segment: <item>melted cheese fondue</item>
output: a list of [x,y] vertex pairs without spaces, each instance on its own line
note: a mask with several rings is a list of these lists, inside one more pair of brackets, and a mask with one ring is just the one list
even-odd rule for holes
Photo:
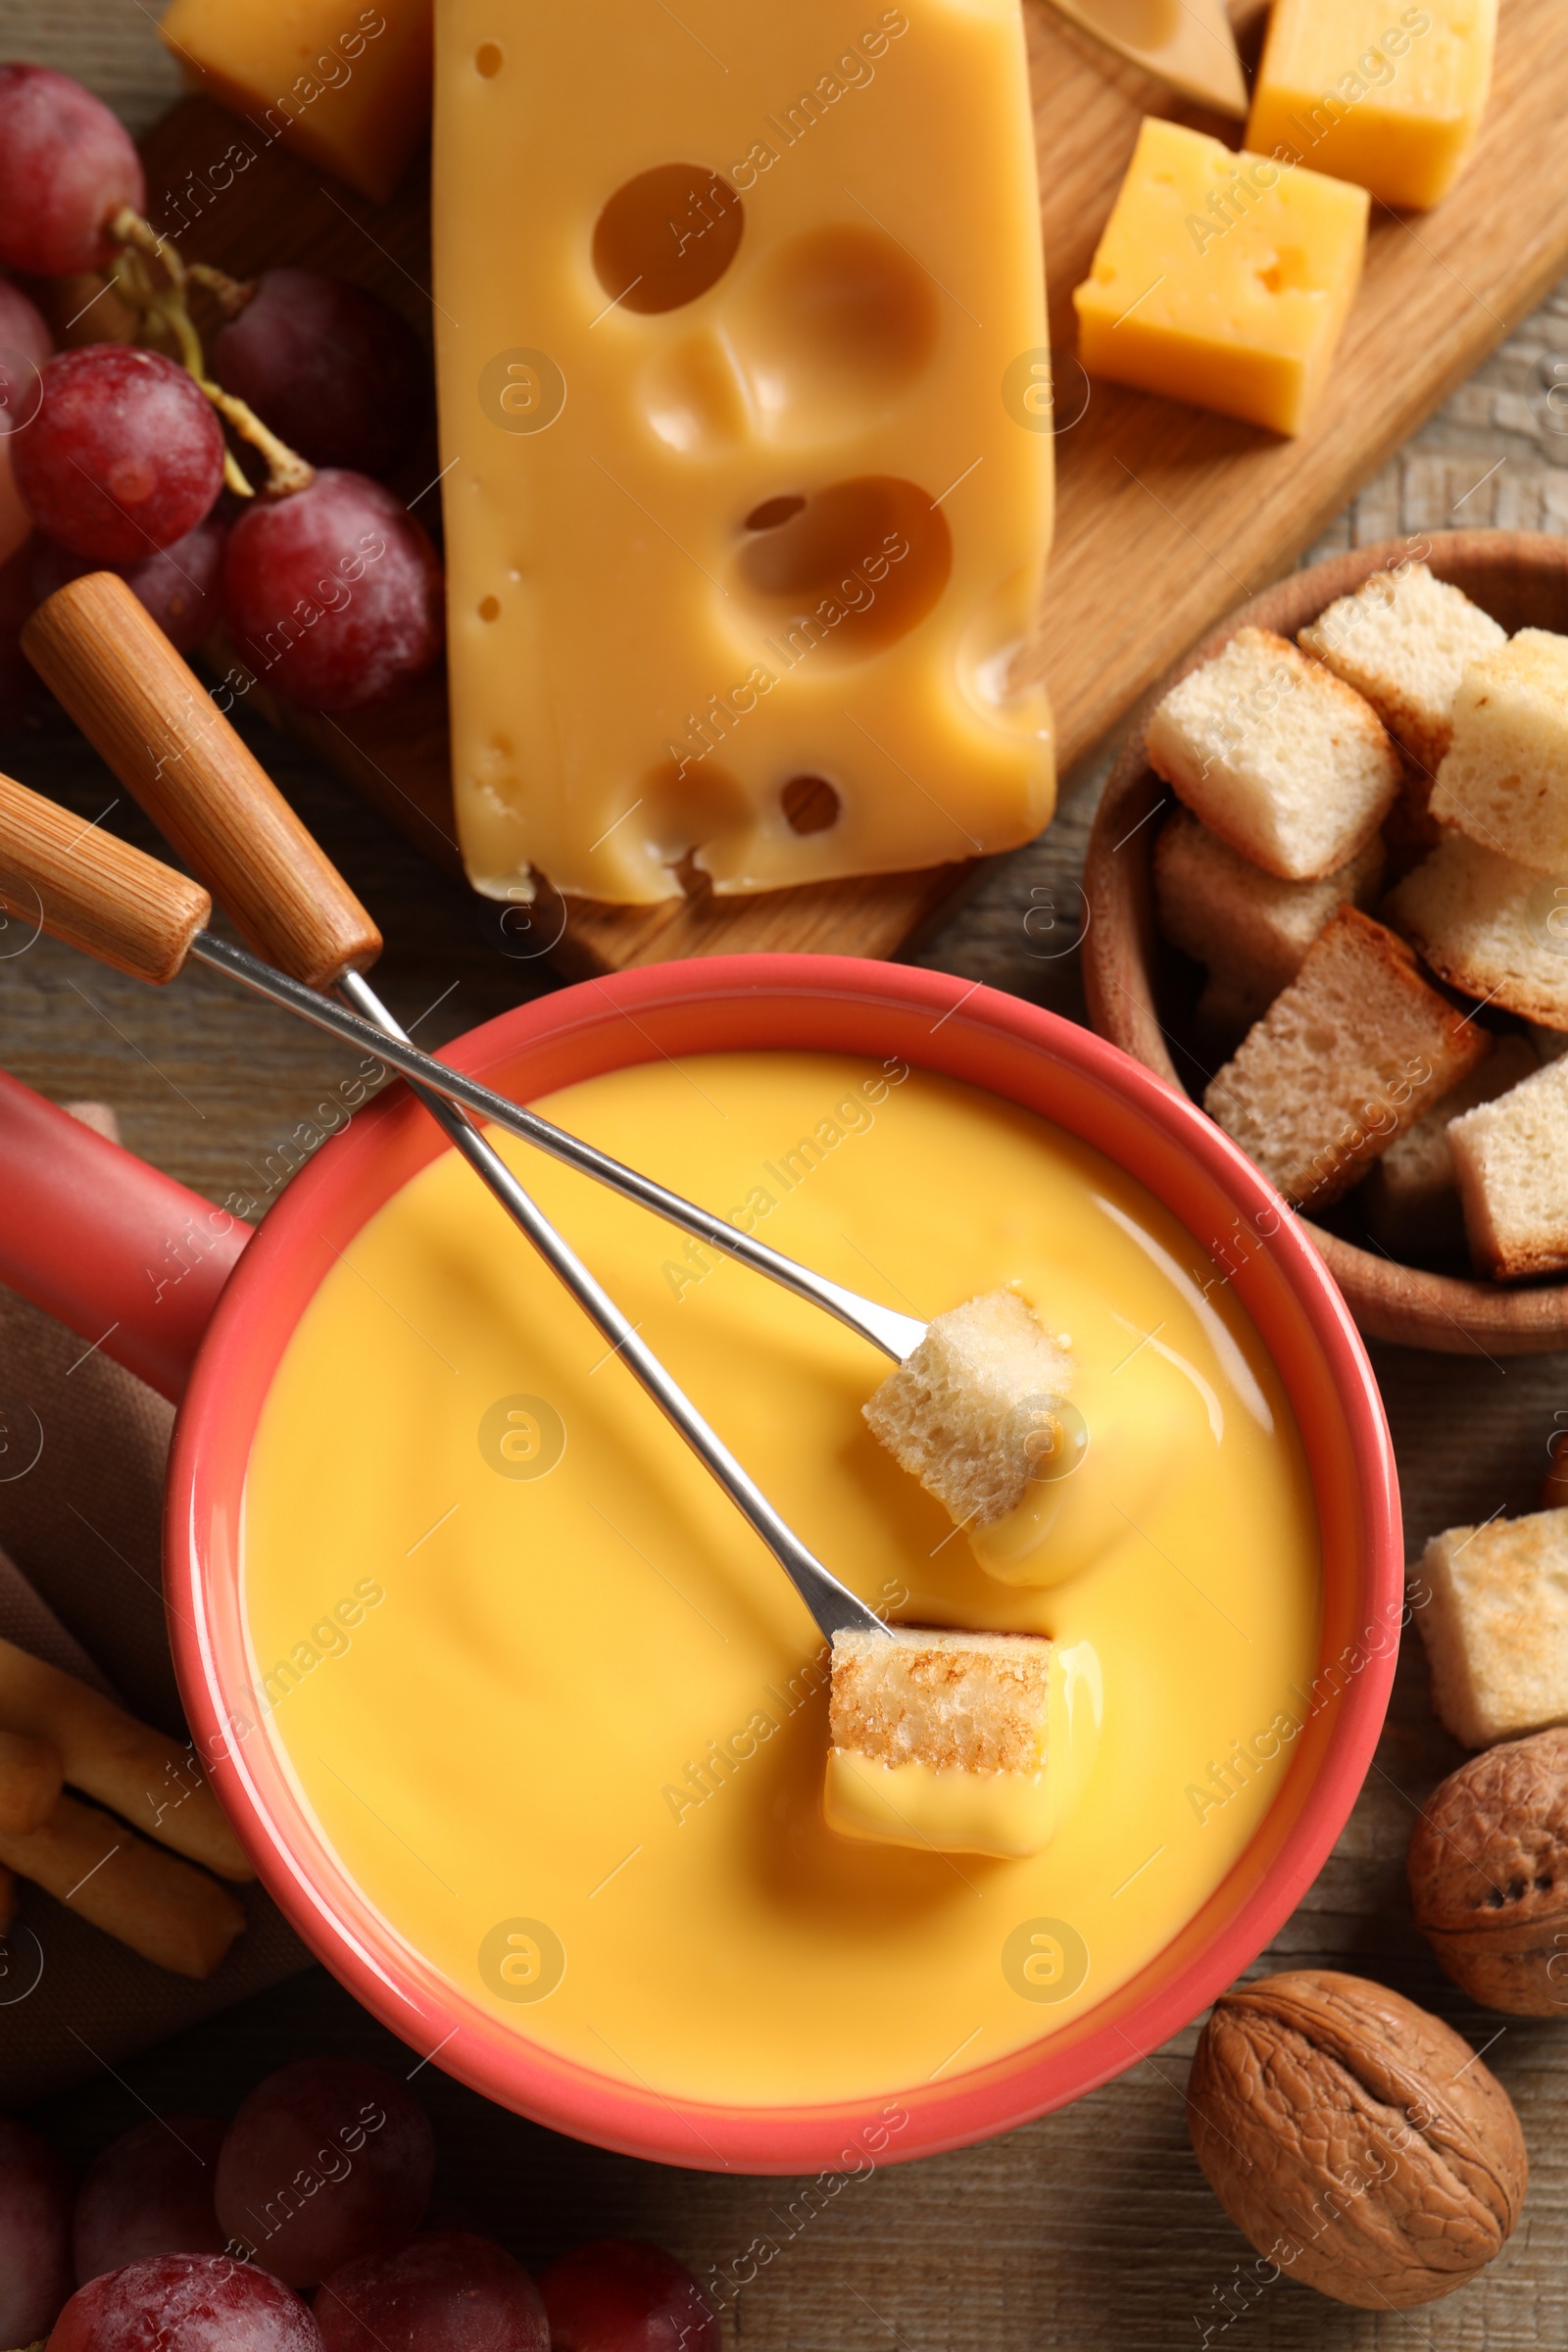
[[[1266,1765],[1252,1750],[1316,1668],[1319,1537],[1301,1447],[1280,1382],[1243,1309],[1193,1240],[1134,1180],[1044,1121],[954,1081],[824,1055],[755,1053],[660,1061],[571,1087],[541,1104],[548,1115],[847,1284],[923,1316],[1015,1284],[1051,1331],[1070,1335],[1088,1444],[1066,1486],[1043,1492],[1049,1525],[993,1536],[990,1565],[874,1441],[859,1414],[887,1360],[817,1311],[506,1137],[497,1144],[786,1517],[833,1570],[898,1621],[1040,1633],[1094,1653],[1103,1709],[1091,1768],[1042,1853],[1012,1861],[849,1840],[825,1827],[826,1670],[823,1644],[781,1571],[463,1163],[449,1151],[378,1212],[324,1281],[291,1340],[265,1407],[247,1478],[242,1577],[261,1736],[277,1742],[330,1847],[394,1931],[465,1995],[532,2039],[600,2073],[697,2101],[792,2105],[886,2094],[995,2062],[1101,2002],[1169,1942],[1232,1870],[1281,1788],[1293,1749],[1282,1733]],[[1053,1526],[1071,1549],[1064,1581],[1050,1584]]]

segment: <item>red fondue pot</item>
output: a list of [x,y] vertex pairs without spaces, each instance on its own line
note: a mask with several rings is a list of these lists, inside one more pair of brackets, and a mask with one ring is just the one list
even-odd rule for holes
[[[1393,1444],[1363,1346],[1309,1239],[1255,1167],[1191,1103],[1108,1043],[1018,1000],[937,973],[837,957],[750,956],[672,963],[575,987],[506,1014],[451,1046],[444,1058],[519,1101],[659,1056],[785,1048],[889,1058],[970,1082],[1059,1125],[1131,1173],[1175,1215],[1234,1288],[1277,1365],[1304,1443],[1321,1526],[1324,1581],[1321,1659],[1342,1689],[1304,1727],[1276,1800],[1239,1865],[1178,1936],[1130,1983],[1064,2028],[988,2068],[899,2091],[910,2123],[887,2152],[905,2160],[1004,2132],[1074,2099],[1135,2064],[1201,2011],[1271,1940],[1323,1867],[1368,1771],[1393,1682],[1404,1582]],[[447,1146],[431,1121],[399,1083],[321,1149],[254,1233],[9,1080],[0,1081],[0,1277],[181,1404],[169,1470],[165,1569],[172,1642],[190,1727],[218,1791],[270,1890],[312,1949],[369,2010],[419,2052],[488,2096],[560,2131],[642,2157],[696,2167],[797,2174],[838,2166],[883,2102],[764,2110],[745,2105],[684,2105],[565,2061],[471,2002],[378,1918],[322,1838],[264,1729],[234,1734],[250,1679],[237,1573],[244,1482],[259,1417],[278,1361],[319,1282],[382,1203]]]

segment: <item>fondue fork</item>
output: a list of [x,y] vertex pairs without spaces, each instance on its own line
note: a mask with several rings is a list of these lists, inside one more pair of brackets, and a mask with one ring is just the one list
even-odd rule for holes
[[[207,931],[213,904],[204,887],[6,777],[0,775],[0,907],[132,977],[167,986],[194,959],[232,976],[258,993],[356,1044],[401,1071],[434,1111],[438,1099],[493,1121],[512,1109],[503,1097],[414,1049],[399,1032],[386,1032]],[[850,1631],[892,1640],[882,1620],[830,1573],[783,1519],[484,1138],[465,1120],[448,1129],[457,1145],[608,1342],[778,1560],[829,1642]],[[368,920],[344,889],[338,912]],[[374,952],[363,936],[355,953]]]
[[[72,582],[45,602],[23,632],[26,657],[95,748],[272,972],[226,963],[232,978],[352,1043],[364,1044],[364,1032],[318,992],[331,988],[393,1045],[411,1042],[364,976],[384,944],[375,924],[197,678],[122,580],[104,572]],[[865,1298],[777,1251],[522,1106],[487,1092],[482,1116],[827,1312],[897,1362],[905,1361],[926,1337],[926,1323]],[[439,1107],[416,1082],[416,1091],[464,1154],[490,1180],[471,1144],[505,1172],[463,1109]],[[273,985],[280,974],[313,992],[308,1002]],[[383,1055],[414,1081],[410,1064]]]

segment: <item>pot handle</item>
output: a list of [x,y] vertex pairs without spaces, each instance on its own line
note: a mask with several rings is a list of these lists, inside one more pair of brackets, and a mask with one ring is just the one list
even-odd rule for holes
[[5,1072],[0,1072],[0,1280],[177,1404],[217,1299],[253,1229],[87,1127]]

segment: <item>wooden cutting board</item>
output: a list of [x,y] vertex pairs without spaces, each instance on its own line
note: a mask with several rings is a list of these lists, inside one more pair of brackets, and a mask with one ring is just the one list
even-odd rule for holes
[[[1038,640],[1059,725],[1061,767],[1066,770],[1220,614],[1273,578],[1568,268],[1568,26],[1563,0],[1501,0],[1497,75],[1480,145],[1454,194],[1433,215],[1402,218],[1375,204],[1366,277],[1329,391],[1308,433],[1294,442],[1141,394],[1086,383],[1075,360],[1070,291],[1084,276],[1147,111],[1225,130],[1101,48],[1037,0],[1024,0],[1034,94],[1057,385],[1059,518]],[[145,140],[152,217],[186,253],[243,275],[290,261],[357,278],[393,303],[429,336],[428,195],[419,172],[392,206],[375,208],[203,100],[179,105]],[[984,870],[973,864],[717,901],[708,894],[645,908],[545,900],[531,917],[539,949],[571,975],[696,954],[776,949],[891,956],[903,948]],[[341,721],[283,718],[437,862],[460,871],[447,763],[444,690],[438,678],[393,708]],[[425,472],[398,483],[411,498],[437,474],[432,444]],[[1234,0],[1238,20],[1256,21],[1259,0]],[[234,149],[253,159],[236,172]]]

